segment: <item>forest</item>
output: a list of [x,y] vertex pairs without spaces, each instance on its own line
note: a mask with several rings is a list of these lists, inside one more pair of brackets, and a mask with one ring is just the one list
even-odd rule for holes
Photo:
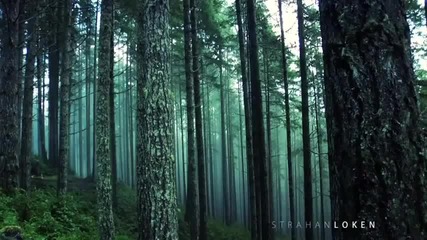
[[427,0],[81,0],[0,0],[0,240],[131,240],[377,240],[427,240]]

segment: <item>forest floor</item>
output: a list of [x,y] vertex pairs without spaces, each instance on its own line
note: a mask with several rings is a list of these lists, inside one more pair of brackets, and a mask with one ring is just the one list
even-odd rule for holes
[[[30,193],[19,190],[13,195],[6,195],[0,191],[0,240],[6,239],[11,240],[15,239],[54,240],[90,240],[99,239],[96,213],[96,185],[89,179],[83,179],[69,176],[68,187],[68,194],[60,201],[56,196],[56,188],[57,180],[56,176],[32,177],[32,184],[34,188]],[[116,240],[123,240],[136,239],[137,230],[136,225],[136,196],[134,190],[120,183],[118,189],[118,206],[115,213]],[[226,226],[215,220],[208,220],[208,238],[214,240],[250,240],[250,233],[241,226]],[[190,240],[187,224],[183,220],[183,212],[179,210],[179,240]],[[22,238],[16,237],[18,233]],[[13,236],[9,238],[5,236]]]

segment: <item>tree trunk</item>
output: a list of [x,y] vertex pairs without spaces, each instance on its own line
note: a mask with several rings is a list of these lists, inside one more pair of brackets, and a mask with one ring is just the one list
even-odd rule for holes
[[[111,177],[112,185],[112,199],[113,209],[117,209],[118,204],[117,199],[117,162],[116,139],[116,134],[115,130],[116,125],[115,118],[115,109],[114,78],[114,11],[111,16],[111,20],[110,27],[111,25],[110,42],[109,48],[110,61],[109,68],[110,72],[109,79],[110,77],[109,88],[109,120],[110,118],[109,124],[110,144],[111,152],[110,150],[111,167],[112,171],[111,173],[112,179]],[[112,7],[110,8],[114,9],[114,1],[112,1]],[[133,110],[129,109],[130,113]]]
[[198,32],[197,19],[197,11],[198,9],[195,3],[195,0],[190,0],[191,18],[192,59],[192,67],[194,87],[195,118],[196,136],[197,158],[198,171],[199,203],[200,224],[199,229],[199,240],[207,240],[207,215],[206,186],[205,163],[203,141],[203,129],[202,108],[200,80],[199,48],[197,32]]
[[[295,224],[295,216],[294,193],[293,173],[292,150],[291,128],[290,111],[289,88],[287,65],[287,61],[285,43],[285,37],[284,33],[283,24],[282,1],[278,0],[279,6],[280,27],[281,37],[281,46],[282,60],[283,78],[285,94],[285,110],[286,118],[285,116],[286,132],[287,153],[288,173],[288,177],[289,199],[289,203],[290,221]],[[291,230],[291,239],[296,240],[296,228],[292,227]]]
[[221,125],[221,148],[222,170],[223,192],[223,214],[224,220],[226,224],[230,224],[230,216],[229,195],[228,167],[227,152],[226,128],[225,111],[225,100],[223,76],[223,59],[222,46],[220,46],[219,51],[220,76],[220,103]]
[[251,87],[251,109],[253,145],[253,157],[254,161],[256,194],[258,201],[260,218],[258,231],[259,239],[268,240],[272,237],[270,221],[270,207],[269,194],[270,188],[269,184],[265,142],[265,134],[264,130],[262,102],[261,82],[259,70],[258,43],[256,29],[256,5],[254,0],[247,0],[247,14],[248,24],[249,46],[250,71]]
[[246,63],[244,37],[242,18],[241,4],[240,0],[236,0],[235,4],[236,6],[236,11],[238,27],[239,52],[240,56],[241,72],[244,104],[245,126],[246,154],[247,164],[248,188],[248,195],[249,199],[248,203],[250,212],[251,223],[250,227],[251,231],[251,239],[253,240],[258,239],[258,230],[257,226],[258,218],[256,204],[256,196],[254,178],[254,166],[253,155],[252,136],[251,129],[252,131],[251,112],[249,98],[250,98],[249,89],[249,83],[246,70],[247,70]]
[[191,45],[192,37],[192,26],[191,17],[190,0],[183,0],[184,20],[184,40],[185,62],[186,93],[187,111],[187,133],[188,141],[187,139],[188,149],[188,187],[185,219],[190,225],[190,231],[191,239],[196,240],[199,235],[199,199],[197,169],[197,164],[195,156],[196,151],[195,147],[195,117],[194,94],[194,83],[192,77],[192,49]]
[[58,46],[62,49],[61,78],[61,85],[60,92],[61,96],[60,101],[60,111],[59,134],[59,151],[58,180],[58,195],[64,195],[67,191],[69,157],[70,114],[70,84],[72,72],[72,60],[73,54],[71,33],[72,35],[74,21],[71,13],[72,11],[72,0],[65,0],[63,9],[62,20],[63,22],[61,36]]
[[170,69],[169,1],[152,1],[142,0],[138,2],[140,7],[138,18],[138,37],[140,56],[138,65],[141,69],[137,85],[138,94],[137,115],[138,122],[137,126],[137,173],[138,225],[139,240],[178,240],[177,228],[178,230],[175,178],[175,163],[173,155],[173,114]]
[[[299,39],[299,46],[300,56],[299,60],[300,65],[301,87],[302,120],[303,151],[304,169],[304,210],[305,222],[312,224],[313,222],[313,204],[312,183],[311,160],[310,132],[309,113],[309,103],[308,88],[307,69],[305,45],[305,36],[303,8],[302,0],[297,0],[298,31]],[[305,240],[313,240],[313,227],[305,227]]]
[[48,109],[49,117],[48,115],[49,129],[49,161],[52,167],[58,167],[58,158],[59,150],[58,146],[59,142],[58,138],[59,136],[58,122],[59,94],[59,69],[60,67],[59,62],[60,56],[58,42],[59,44],[59,33],[61,18],[61,11],[62,9],[59,1],[51,0],[49,3],[52,7],[48,18],[52,25],[52,30],[49,34],[48,43],[49,48],[48,52],[49,58],[49,81],[48,104]]
[[1,2],[0,8],[3,13],[7,13],[3,18],[6,18],[7,30],[3,30],[1,55],[4,60],[0,64],[1,73],[0,84],[0,140],[0,167],[1,187],[7,192],[13,191],[17,187],[18,167],[18,161],[17,154],[19,137],[18,118],[18,86],[19,82],[18,73],[19,69],[17,49],[18,49],[19,13],[19,8],[24,6],[19,6],[19,1],[11,0]]
[[35,67],[35,62],[37,53],[37,38],[38,34],[37,27],[37,21],[38,17],[32,15],[38,11],[34,11],[38,8],[37,3],[30,6],[28,16],[31,17],[27,25],[28,37],[26,51],[24,87],[23,105],[22,122],[22,127],[20,163],[21,178],[20,183],[21,188],[29,191],[30,183],[31,158],[32,156],[32,142],[33,138],[32,134],[33,130],[33,90]]
[[[325,0],[320,2],[321,26],[325,68],[326,110],[330,167],[332,210],[334,221],[366,221],[366,228],[336,229],[333,233],[335,239],[427,239],[425,180],[426,160],[423,154],[424,144],[420,126],[420,116],[415,87],[415,76],[412,64],[410,45],[410,33],[405,14],[405,1],[397,1],[393,4],[377,0],[364,4],[359,1]],[[371,222],[375,222],[375,227],[369,227]]]
[[111,92],[112,75],[111,71],[113,63],[111,55],[113,46],[111,41],[113,33],[113,0],[102,0],[101,5],[100,33],[99,36],[99,76],[97,81],[96,108],[95,130],[96,134],[96,174],[97,197],[98,213],[98,221],[100,238],[104,240],[115,239],[112,200],[112,162],[111,121],[112,113],[110,108],[111,104],[110,96]]
[[[86,151],[86,177],[89,177],[91,174],[91,134],[91,117],[90,119],[91,111],[91,81],[92,77],[91,74],[92,72],[90,64],[90,60],[91,54],[90,45],[92,34],[92,19],[88,13],[87,15],[83,15],[86,21],[86,25],[87,31],[86,30],[87,38],[85,44],[85,83],[86,99],[85,104],[86,110],[86,114],[85,118],[86,122]],[[89,10],[83,11],[83,13],[89,12]],[[88,9],[93,6],[87,5]]]
[[[322,139],[320,123],[319,117],[321,111],[320,106],[320,101],[318,89],[315,85],[315,93],[314,91],[315,97],[315,118],[317,141],[318,164],[319,166],[319,185],[320,191],[319,189],[320,199],[320,222],[324,222],[325,217],[324,210],[324,188],[323,190],[324,183],[323,185],[324,180],[323,171],[322,148]],[[320,228],[321,234],[321,240],[325,240],[325,229]]]
[[43,50],[43,45],[39,39],[38,44],[39,53],[37,53],[37,73],[38,105],[38,132],[40,151],[40,158],[42,163],[47,163],[47,157],[45,137],[45,126],[44,103],[44,68],[45,62],[43,56],[44,48]]

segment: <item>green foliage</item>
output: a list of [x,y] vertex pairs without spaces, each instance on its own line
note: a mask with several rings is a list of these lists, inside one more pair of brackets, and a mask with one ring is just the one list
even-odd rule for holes
[[5,234],[5,229],[9,229],[13,226],[19,226],[22,230],[23,239],[35,239],[39,240],[46,239],[70,240],[75,239],[92,239],[96,238],[96,222],[94,217],[86,214],[82,209],[80,203],[82,199],[75,198],[70,195],[62,199],[58,200],[53,191],[39,190],[29,193],[21,192],[17,192],[12,196],[7,196],[2,193],[0,195],[0,226],[4,228],[0,231]]
[[[35,182],[44,189],[37,189],[29,193],[22,191],[18,191],[12,195],[6,195],[0,191],[0,240],[5,236],[15,235],[19,232],[25,239],[44,240],[92,240],[98,238],[98,234],[96,204],[96,193],[93,187],[89,186],[94,184],[80,179],[73,178],[69,187],[70,191],[65,197],[58,199],[54,188],[50,187],[49,181],[53,179],[44,179],[42,184],[39,182]],[[118,189],[118,208],[116,209],[115,220],[117,240],[127,240],[136,239],[137,234],[136,217],[136,195],[134,190],[124,185],[119,184]],[[249,232],[241,227],[237,226],[224,226],[221,222],[211,220],[208,224],[208,235],[210,239],[221,240],[244,240],[249,239]],[[179,214],[179,239],[184,240],[190,239],[188,225],[184,221],[184,216],[183,211],[178,210]],[[86,187],[82,187],[85,183]]]

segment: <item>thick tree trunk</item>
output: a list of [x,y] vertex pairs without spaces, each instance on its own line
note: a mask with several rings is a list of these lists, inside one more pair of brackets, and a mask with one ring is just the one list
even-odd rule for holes
[[22,122],[22,128],[20,162],[21,179],[20,180],[20,187],[26,190],[29,190],[30,184],[30,175],[32,150],[33,112],[33,89],[36,57],[37,47],[37,16],[32,16],[33,13],[37,13],[37,11],[31,11],[31,9],[37,10],[38,5],[32,5],[29,9],[30,11],[29,17],[31,17],[27,25],[27,29],[29,36],[26,49],[27,50],[26,57],[24,85],[23,107]]
[[[410,44],[410,33],[405,14],[405,1],[392,2],[375,0],[365,4],[361,1],[325,0],[320,2],[321,25],[325,68],[326,110],[329,150],[333,220],[340,222],[345,221],[366,221],[366,228],[334,229],[334,239],[427,239],[426,208],[426,190],[425,182],[426,160],[423,154],[425,147],[420,127],[420,117],[415,87],[415,75],[412,66]],[[375,221],[375,228],[368,225]]]
[[268,170],[266,154],[265,140],[265,136],[263,118],[261,83],[259,71],[258,43],[256,29],[256,5],[254,0],[247,0],[247,14],[248,24],[249,46],[250,71],[251,87],[251,109],[253,145],[253,155],[254,163],[256,195],[258,200],[260,219],[258,233],[259,234],[258,239],[267,240],[271,239],[272,237],[270,221],[270,206],[269,195],[270,189],[268,177]]
[[138,34],[139,66],[141,70],[138,79],[137,87],[138,93],[137,116],[138,121],[137,138],[137,173],[138,225],[139,240],[178,240],[177,210],[175,176],[175,161],[173,155],[173,113],[170,71],[170,53],[169,0],[154,1],[141,0],[139,3],[140,9],[138,17],[139,30]]
[[[307,75],[307,69],[305,45],[305,36],[303,8],[302,0],[297,0],[298,30],[299,40],[300,64],[301,86],[302,121],[303,148],[304,170],[304,209],[305,222],[308,223],[313,224],[313,203],[312,182],[311,159],[310,133],[309,112],[308,80]],[[305,227],[305,240],[313,240],[313,227]]]
[[195,132],[195,117],[194,94],[194,83],[192,77],[192,48],[191,44],[192,38],[192,30],[190,0],[183,0],[184,20],[184,34],[185,68],[186,90],[187,116],[187,133],[188,155],[187,153],[188,161],[188,171],[187,180],[188,184],[185,220],[190,223],[190,231],[191,239],[196,240],[199,235],[199,195],[197,171],[196,151]]
[[241,4],[240,0],[236,0],[235,4],[236,6],[236,11],[238,27],[239,52],[240,56],[240,66],[242,82],[244,104],[245,126],[246,154],[247,165],[248,187],[248,196],[243,197],[249,197],[248,201],[251,223],[250,227],[251,231],[251,239],[253,240],[258,239],[258,231],[257,226],[258,218],[256,208],[256,201],[254,179],[254,168],[253,155],[252,136],[251,129],[252,131],[251,112],[249,98],[250,98],[249,89],[250,84],[247,77],[246,56],[243,27],[242,18]]
[[98,213],[98,224],[101,239],[106,240],[115,239],[112,200],[112,174],[111,129],[111,98],[110,100],[112,76],[111,69],[113,64],[111,55],[113,28],[113,0],[102,0],[101,5],[100,33],[99,36],[99,76],[97,81],[96,108],[95,130],[96,134],[96,174],[97,197]]
[[19,126],[18,117],[18,81],[19,83],[18,72],[19,67],[18,60],[18,42],[19,20],[20,22],[19,14],[20,2],[14,0],[2,1],[0,5],[2,13],[8,13],[4,16],[7,26],[7,30],[2,31],[2,47],[1,52],[3,60],[0,63],[1,74],[0,83],[0,144],[0,167],[1,187],[8,192],[13,190],[17,187],[18,167],[18,161],[17,154],[19,137],[18,124]]
[[72,60],[73,56],[72,41],[72,31],[74,31],[73,26],[74,23],[72,13],[72,0],[65,0],[64,2],[62,31],[60,41],[58,45],[60,46],[62,51],[61,76],[61,85],[60,92],[61,96],[60,101],[60,111],[59,134],[59,151],[58,180],[58,195],[64,195],[67,191],[69,156],[69,150],[70,146],[69,142],[70,124],[70,84],[72,72]]
[[[286,49],[285,40],[283,19],[282,4],[282,0],[278,0],[279,6],[280,29],[281,35],[281,46],[282,60],[283,78],[285,94],[285,112],[286,138],[286,142],[288,170],[288,177],[289,199],[289,205],[290,221],[295,224],[296,221],[295,215],[294,192],[293,169],[292,154],[292,149],[291,126],[290,110],[289,87],[287,65]],[[296,240],[296,228],[292,227],[291,230],[291,239]]]

